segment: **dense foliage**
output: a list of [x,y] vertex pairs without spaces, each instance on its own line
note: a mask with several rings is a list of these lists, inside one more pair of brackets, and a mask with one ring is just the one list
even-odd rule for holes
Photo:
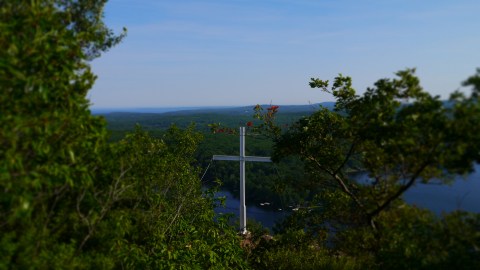
[[[213,155],[239,155],[239,139],[236,129],[212,134],[208,125],[213,122],[222,123],[222,126],[232,126],[245,125],[251,120],[252,107],[248,107],[248,118],[245,114],[246,108],[238,113],[236,109],[231,111],[216,110],[207,114],[198,111],[156,114],[134,113],[110,113],[105,115],[108,125],[111,141],[119,141],[138,123],[154,136],[159,137],[163,136],[167,127],[173,123],[180,127],[187,127],[194,122],[196,130],[203,133],[204,138],[199,144],[195,156],[198,166],[207,169],[203,178],[207,185],[220,180],[222,184],[222,189],[227,189],[235,195],[239,195],[239,163],[224,161],[211,161]],[[310,196],[312,187],[304,175],[303,164],[298,158],[289,158],[275,164],[248,162],[246,166],[246,173],[248,181],[246,194],[249,204],[258,204],[262,202],[270,202],[270,206],[264,206],[264,208],[276,209],[297,204]],[[274,142],[269,137],[256,134],[252,127],[248,129],[246,141],[246,155],[263,156],[271,156]],[[303,116],[311,114],[316,107],[308,105],[308,110],[283,112],[276,118],[276,123],[283,126],[289,125]],[[254,123],[259,124],[260,120]]]
[[[1,23],[0,36],[0,79],[1,89],[0,102],[2,110],[0,121],[2,127],[0,156],[2,193],[0,211],[2,223],[1,247],[2,263],[24,265],[46,265],[48,260],[53,262],[52,254],[58,254],[58,262],[71,260],[88,234],[85,222],[80,221],[80,215],[72,216],[80,205],[81,200],[76,201],[84,191],[95,187],[94,181],[101,169],[103,147],[106,133],[102,119],[90,115],[85,97],[95,78],[85,60],[87,56],[86,49],[102,47],[103,43],[92,36],[92,29],[104,29],[95,21],[100,14],[94,12],[98,7],[94,5],[87,18],[78,3],[68,2],[63,4],[56,1],[3,1],[0,10]],[[101,206],[90,209],[92,216],[100,216]],[[102,200],[107,200],[105,196],[101,193]]]
[[[472,172],[474,162],[480,162],[480,103],[478,97],[480,72],[467,80],[464,85],[473,87],[471,95],[467,96],[459,92],[454,92],[448,102],[441,101],[438,96],[432,96],[422,89],[413,70],[397,72],[398,79],[381,79],[361,96],[356,95],[349,77],[337,76],[331,90],[327,89],[328,81],[312,79],[311,86],[320,88],[334,95],[337,101],[335,110],[322,109],[308,117],[301,119],[286,132],[273,134],[276,138],[274,158],[279,159],[293,154],[304,160],[307,170],[320,190],[310,204],[284,222],[280,227],[285,235],[294,232],[306,233],[308,237],[300,238],[305,245],[319,246],[318,253],[326,249],[333,255],[355,261],[364,268],[410,269],[453,268],[471,269],[480,267],[480,215],[457,211],[438,218],[428,211],[405,205],[400,196],[417,182],[427,183],[432,180],[448,183],[454,175]],[[298,249],[291,254],[304,253],[307,249]],[[281,246],[272,249],[282,251],[287,247]],[[359,180],[359,174],[365,176]]]
[[96,268],[101,269],[124,268],[212,268],[245,267],[241,249],[234,231],[222,221],[214,222],[213,196],[203,194],[197,170],[192,165],[192,157],[200,138],[192,129],[183,131],[173,128],[160,139],[154,139],[142,130],[137,130],[118,143],[109,143],[105,121],[100,117],[90,115],[86,96],[95,79],[87,62],[120,41],[123,35],[116,36],[102,24],[102,12],[105,1],[88,0],[84,1],[35,0],[31,1],[2,1],[0,7],[0,124],[2,128],[0,135],[0,269],[15,268]]
[[[302,119],[277,141],[275,154],[277,158],[290,154],[298,155],[308,163],[311,170],[316,171],[324,179],[322,185],[332,187],[345,195],[352,210],[348,217],[349,221],[367,222],[375,227],[375,217],[386,209],[408,189],[418,181],[427,182],[433,179],[442,179],[446,182],[454,174],[462,174],[472,171],[474,162],[480,161],[480,105],[477,94],[480,89],[474,88],[469,98],[459,92],[453,93],[447,105],[437,96],[433,97],[421,88],[418,78],[414,76],[412,69],[397,73],[398,79],[381,79],[361,96],[357,96],[348,77],[337,77],[331,90],[326,89],[328,83],[314,78],[310,84],[331,93],[337,100],[335,110],[322,109],[309,117]],[[355,170],[368,172],[368,179],[361,183],[353,178]]]

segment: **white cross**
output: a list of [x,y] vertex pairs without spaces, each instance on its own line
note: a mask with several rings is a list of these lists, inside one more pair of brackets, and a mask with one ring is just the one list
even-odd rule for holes
[[247,233],[246,226],[246,216],[245,193],[245,161],[260,162],[271,162],[271,157],[265,157],[245,156],[245,127],[240,127],[240,156],[213,155],[213,160],[239,161],[240,163],[240,224],[240,231],[243,235]]

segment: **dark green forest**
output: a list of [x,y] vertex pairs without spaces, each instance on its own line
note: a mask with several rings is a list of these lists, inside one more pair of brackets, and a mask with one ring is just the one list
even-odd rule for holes
[[[225,128],[225,132],[219,133],[212,132],[211,123],[219,123],[225,127],[233,127],[244,126],[249,122],[259,125],[261,121],[253,119],[254,111],[254,106],[239,109],[235,108],[227,110],[213,110],[208,113],[197,111],[164,113],[160,114],[130,113],[109,113],[103,115],[106,119],[111,141],[115,142],[122,139],[125,135],[135,129],[136,124],[148,131],[151,136],[161,138],[172,125],[179,128],[188,128],[193,126],[196,131],[202,134],[202,138],[195,153],[196,166],[206,169],[202,173],[204,185],[209,186],[220,181],[222,186],[234,194],[239,194],[239,165],[235,163],[211,160],[213,155],[239,155],[239,140],[237,132],[231,128]],[[257,204],[266,201],[271,202],[269,209],[283,208],[287,205],[300,203],[309,197],[311,185],[307,182],[301,159],[293,157],[274,164],[267,164],[255,163],[247,164],[246,171],[248,175],[247,196],[249,202]],[[274,142],[270,136],[256,132],[251,128],[247,137],[246,151],[247,155],[264,156],[271,156]],[[301,118],[312,114],[320,105],[312,105],[295,108],[285,106],[286,112],[281,112],[276,118],[276,124],[284,128]]]
[[[311,79],[310,86],[331,95],[336,102],[306,111],[289,111],[273,105],[256,106],[242,115],[204,113],[194,114],[110,114],[103,116],[91,114],[88,93],[96,79],[90,63],[127,38],[127,32],[115,33],[103,23],[104,0],[21,0],[0,2],[0,251],[0,269],[480,269],[480,214],[456,211],[438,216],[427,210],[406,204],[401,196],[416,183],[436,181],[447,184],[454,180],[453,175],[469,173],[480,160],[480,69],[461,84],[469,89],[466,93],[455,91],[446,102],[423,89],[413,68],[397,72],[394,78],[380,79],[360,95],[352,88],[352,78],[340,75],[331,82],[316,78]],[[222,164],[209,171],[205,179],[201,178],[213,154],[238,154],[238,136],[234,133],[239,125],[248,125],[247,151],[249,155],[271,155],[275,164],[248,166],[250,200],[264,200],[267,196],[274,204],[301,203],[303,207],[276,226],[274,236],[258,224],[249,224],[249,234],[239,235],[226,216],[217,216],[213,209],[222,202],[214,196],[217,189],[216,178],[227,188],[233,190],[239,186],[236,164]],[[358,183],[351,174],[360,171],[368,174],[368,181]]]

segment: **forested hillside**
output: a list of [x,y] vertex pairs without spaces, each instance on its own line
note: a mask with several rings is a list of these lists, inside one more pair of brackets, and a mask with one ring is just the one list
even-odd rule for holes
[[[117,112],[97,113],[104,116],[107,121],[108,129],[112,131],[120,131],[131,130],[138,124],[149,130],[160,130],[168,128],[173,124],[181,128],[185,128],[194,123],[197,129],[203,132],[210,131],[209,125],[213,123],[220,123],[226,126],[234,127],[237,126],[245,126],[247,122],[252,121],[252,117],[254,113],[254,104],[253,106],[228,108],[220,109],[207,109],[184,110],[162,113],[157,113]],[[276,120],[279,124],[290,124],[302,117],[307,116],[318,110],[320,106],[333,108],[334,103],[327,103],[307,105],[301,105],[291,106],[293,105],[282,106],[281,112],[277,115]]]
[[[173,125],[182,128],[186,128],[194,124],[195,130],[202,133],[203,137],[195,154],[195,159],[199,168],[206,168],[211,165],[210,169],[206,173],[203,180],[205,185],[209,185],[218,180],[222,182],[221,187],[229,190],[234,194],[239,194],[239,188],[238,163],[216,161],[212,164],[212,155],[239,155],[239,141],[238,134],[233,134],[229,132],[213,133],[210,127],[212,123],[220,123],[224,126],[231,127],[246,126],[247,122],[260,123],[252,118],[254,113],[254,106],[237,108],[222,109],[202,110],[185,111],[156,114],[134,113],[109,113],[103,115],[107,121],[107,125],[112,141],[118,141],[137,125],[150,132],[152,136],[161,138],[167,129]],[[297,204],[309,197],[310,191],[305,180],[302,162],[297,158],[290,158],[275,164],[248,163],[246,168],[248,176],[247,195],[248,201],[253,204],[267,201],[271,203],[267,208],[275,209],[284,208],[288,205]],[[281,106],[282,110],[276,119],[277,124],[285,128],[301,118],[312,114],[321,105],[307,105],[305,106]],[[263,156],[271,156],[273,148],[273,141],[270,136],[252,133],[247,136],[246,152],[248,155]],[[324,105],[331,107],[331,102]]]

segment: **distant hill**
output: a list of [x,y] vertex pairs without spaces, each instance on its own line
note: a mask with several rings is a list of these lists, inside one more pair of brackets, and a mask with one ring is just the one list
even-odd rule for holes
[[[233,127],[244,125],[249,121],[253,121],[254,105],[249,106],[234,107],[189,107],[167,108],[119,109],[105,110],[92,110],[92,113],[104,116],[107,121],[109,130],[132,130],[136,124],[140,124],[144,128],[151,130],[165,129],[174,124],[183,128],[194,122],[199,130],[208,130],[208,124],[217,123]],[[333,108],[334,102],[327,102],[327,103],[303,105],[280,105],[279,111],[277,115],[278,124],[290,124],[302,117],[307,116],[319,109],[320,105],[329,108]],[[265,110],[271,105],[261,105]]]
[[[136,124],[140,124],[143,128],[151,130],[163,130],[174,124],[182,128],[186,127],[192,123],[195,123],[198,129],[204,131],[209,130],[208,124],[216,123],[220,123],[226,126],[235,127],[244,125],[249,121],[253,121],[254,110],[255,104],[250,106],[228,107],[176,107],[144,108],[127,108],[105,109],[92,109],[92,114],[104,116],[107,121],[109,130],[132,130]],[[277,116],[277,124],[290,124],[303,117],[311,115],[321,107],[329,109],[334,109],[335,102],[320,103],[304,105],[279,105],[279,110]],[[454,103],[447,101],[443,101],[445,107],[451,107]],[[266,110],[271,105],[263,103],[262,107]]]
[[[196,106],[198,107],[153,107],[131,108],[91,108],[91,112],[95,115],[102,115],[110,113],[156,113],[154,114],[170,112],[185,111],[191,111],[205,109],[206,107]],[[213,106],[208,108],[213,109],[232,108],[233,106],[228,107],[226,106]]]
[[[100,115],[104,115],[114,113],[140,113],[155,114],[178,115],[203,114],[217,113],[222,114],[230,114],[241,115],[246,114],[250,115],[253,111],[254,105],[248,106],[229,106],[187,107],[166,107],[134,108],[92,108],[91,110],[93,114]],[[315,112],[321,105],[328,108],[332,108],[336,104],[333,102],[325,102],[321,103],[304,105],[279,105],[280,109],[279,113],[306,112]],[[262,107],[266,109],[271,106],[268,104],[263,104]]]

